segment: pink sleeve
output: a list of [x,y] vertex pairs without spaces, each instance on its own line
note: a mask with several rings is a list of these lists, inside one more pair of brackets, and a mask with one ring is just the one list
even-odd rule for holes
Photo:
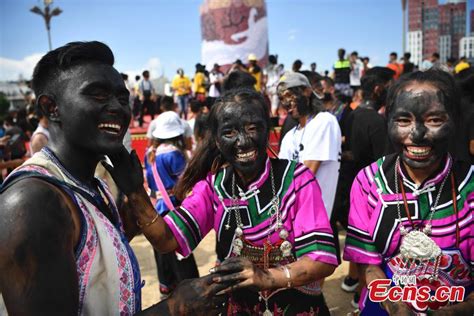
[[179,246],[176,251],[185,257],[190,255],[200,242],[213,227],[214,217],[213,203],[212,201],[214,193],[210,181],[210,176],[204,180],[199,181],[193,188],[192,192],[183,202],[181,206],[174,211],[168,213],[164,219],[171,230],[177,241]]
[[343,258],[348,261],[365,264],[369,264],[378,265],[382,263],[382,257],[376,248],[373,242],[373,238],[370,232],[369,226],[371,214],[368,199],[368,193],[371,185],[363,169],[362,169],[357,176],[352,185],[350,197],[350,207],[347,234]]
[[312,172],[301,164],[295,170],[294,192],[295,200],[293,226],[295,238],[295,251],[298,258],[305,256],[309,257],[314,260],[337,266],[338,260],[335,247],[333,233],[327,215],[322,198],[320,187]]

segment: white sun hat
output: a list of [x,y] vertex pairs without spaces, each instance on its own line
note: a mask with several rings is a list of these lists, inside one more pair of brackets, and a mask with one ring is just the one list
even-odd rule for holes
[[155,128],[152,133],[152,137],[160,139],[168,139],[176,137],[180,135],[184,134],[184,127],[182,122],[180,118],[176,112],[171,111],[167,111],[157,116]]

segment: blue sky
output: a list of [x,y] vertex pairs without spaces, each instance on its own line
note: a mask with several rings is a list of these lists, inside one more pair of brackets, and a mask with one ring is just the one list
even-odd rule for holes
[[[133,75],[147,68],[152,70],[152,77],[163,74],[170,78],[180,66],[189,74],[194,73],[194,64],[200,61],[201,39],[199,7],[203,0],[57,0],[52,4],[61,8],[63,13],[51,21],[53,48],[71,41],[84,40],[98,40],[106,43],[113,49],[116,59],[116,69]],[[317,62],[319,71],[329,69],[336,58],[337,48],[344,47],[348,52],[356,50],[363,56],[369,56],[373,65],[385,65],[390,51],[402,52],[402,16],[400,0],[266,0],[267,6],[270,53],[279,55],[279,60],[287,69],[297,57],[302,60],[306,69],[312,61]],[[43,19],[28,10],[35,5],[42,6],[42,0],[0,0],[0,80],[17,79],[20,73],[26,78],[30,78],[33,65],[48,50],[47,35]]]

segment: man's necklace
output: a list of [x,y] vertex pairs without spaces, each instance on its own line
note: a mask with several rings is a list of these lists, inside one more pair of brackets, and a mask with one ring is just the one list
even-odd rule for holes
[[[304,127],[303,127],[298,123],[293,132],[293,146],[295,151],[294,152],[292,156],[292,160],[298,161],[300,152],[304,150],[304,146],[302,142],[303,140],[304,134],[307,126],[315,116],[309,116],[307,120]],[[296,131],[301,128],[302,128],[299,144],[299,145],[295,143],[296,137]]]
[[[436,280],[438,277],[438,268],[441,255],[441,248],[427,235],[430,235],[432,230],[432,219],[437,207],[442,192],[445,184],[451,172],[451,169],[448,170],[441,184],[435,200],[432,204],[428,218],[428,222],[422,230],[416,229],[413,223],[412,223],[405,192],[402,181],[399,179],[400,159],[398,156],[395,167],[395,191],[397,199],[397,207],[399,228],[402,239],[400,250],[401,257],[409,262],[418,262],[427,264],[429,262],[434,262],[434,273],[430,279]],[[410,232],[405,228],[402,222],[399,194],[399,186],[401,187],[403,202],[406,214],[413,228]],[[456,203],[455,199],[452,203]]]

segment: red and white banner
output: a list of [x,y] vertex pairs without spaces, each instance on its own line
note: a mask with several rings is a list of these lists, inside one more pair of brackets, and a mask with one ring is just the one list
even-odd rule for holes
[[202,40],[202,63],[210,70],[216,62],[225,69],[239,58],[246,65],[249,54],[256,54],[259,66],[263,66],[267,63],[268,49],[268,37],[267,14],[266,8],[264,0],[205,0],[200,8]]

